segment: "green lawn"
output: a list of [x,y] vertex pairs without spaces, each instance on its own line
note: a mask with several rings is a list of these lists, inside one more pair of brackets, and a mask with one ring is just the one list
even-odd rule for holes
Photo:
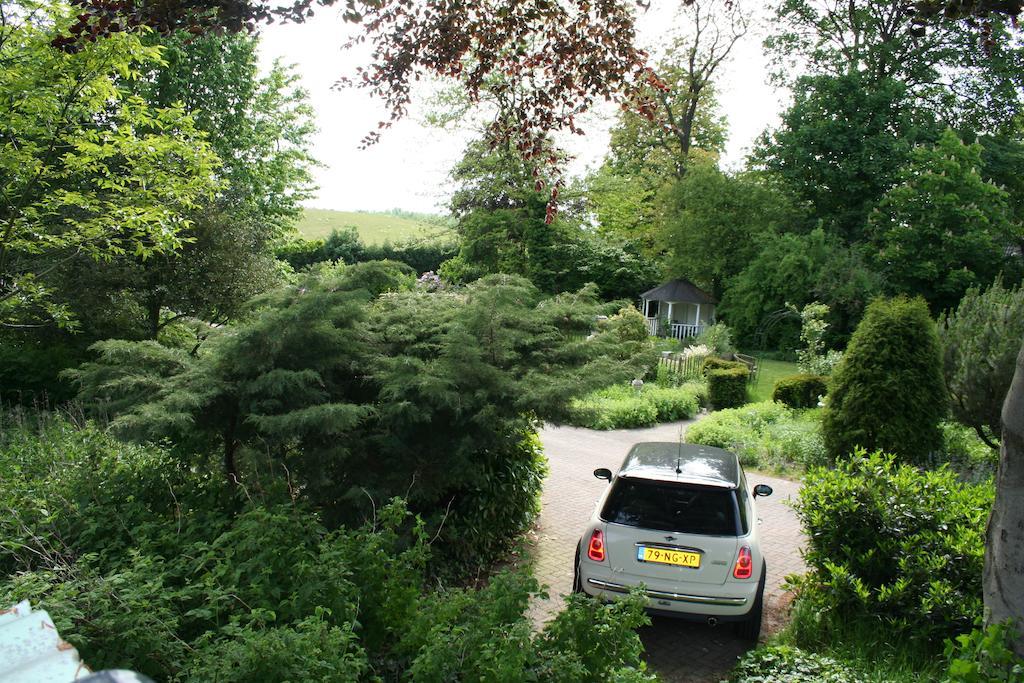
[[306,208],[296,227],[302,235],[309,239],[325,239],[333,230],[351,226],[356,228],[364,244],[380,244],[386,241],[396,242],[412,238],[437,237],[451,233],[444,217],[415,214],[396,215],[391,213],[351,212]]
[[771,400],[771,395],[775,384],[780,378],[799,373],[796,363],[776,360],[758,360],[759,370],[756,382],[750,389],[752,401],[764,401]]

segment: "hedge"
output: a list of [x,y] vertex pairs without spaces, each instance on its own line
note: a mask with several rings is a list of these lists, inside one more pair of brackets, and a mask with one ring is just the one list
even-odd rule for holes
[[744,364],[740,363],[740,367],[733,367],[722,369],[711,369],[707,370],[708,392],[710,402],[715,409],[733,408],[743,405],[747,400],[747,383],[749,375],[749,370]]
[[797,374],[780,379],[775,385],[771,400],[783,403],[792,408],[811,408],[817,406],[819,398],[827,393],[827,380],[824,376],[812,374]]

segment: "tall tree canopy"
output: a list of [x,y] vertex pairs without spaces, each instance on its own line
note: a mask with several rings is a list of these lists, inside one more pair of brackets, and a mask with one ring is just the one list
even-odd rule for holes
[[1010,221],[1006,191],[982,179],[981,145],[966,145],[948,129],[934,146],[922,146],[913,151],[911,161],[900,173],[901,183],[886,194],[871,217],[869,230],[874,261],[891,291],[922,296],[934,313],[953,308],[970,287],[987,286],[1011,261],[1007,248],[1022,242],[1024,231]]
[[762,252],[767,240],[786,232],[804,232],[807,226],[806,213],[783,191],[753,174],[730,175],[709,164],[692,164],[686,174],[670,189],[664,224],[660,240],[667,250],[666,263],[669,274],[688,278],[708,290],[719,300],[723,295],[727,281],[735,276]]
[[56,323],[72,327],[75,312],[54,298],[48,275],[63,265],[79,259],[105,260],[127,254],[143,259],[177,248],[182,244],[181,231],[189,225],[188,213],[215,190],[217,158],[181,107],[153,107],[131,93],[130,84],[140,78],[140,71],[159,61],[159,49],[146,46],[139,34],[119,35],[87,45],[70,55],[50,48],[53,25],[71,21],[70,10],[58,4],[5,3],[0,36],[0,216],[0,326]]
[[916,109],[903,83],[891,78],[870,83],[862,73],[853,73],[836,76],[827,75],[801,78],[795,85],[794,103],[784,112],[778,129],[762,138],[754,155],[755,164],[781,178],[796,196],[809,202],[827,230],[849,243],[861,241],[867,216],[884,194],[896,183],[898,171],[906,162],[913,144],[931,140],[936,133],[931,119]]
[[[187,36],[177,34],[159,39],[163,58],[133,84],[136,94],[154,106],[176,103],[187,111],[221,160],[221,191],[188,213],[190,224],[182,248],[143,260],[128,255],[100,264],[75,263],[62,271],[60,288],[73,306],[92,313],[86,332],[94,338],[109,336],[155,338],[169,322],[184,316],[222,323],[236,315],[247,300],[277,283],[279,272],[272,246],[301,214],[301,201],[310,195],[312,159],[309,150],[313,128],[305,94],[296,84],[297,77],[276,63],[265,77],[259,74],[256,39],[242,34]],[[97,305],[97,299],[110,298],[113,290],[121,293],[117,327],[108,324],[111,305]],[[135,322],[124,327],[125,318]]]
[[1000,130],[1019,112],[1024,74],[1024,58],[1019,37],[1005,19],[990,17],[986,29],[987,48],[983,49],[977,30],[972,30],[966,17],[936,16],[925,26],[908,18],[907,3],[901,0],[783,0],[774,7],[773,31],[765,43],[780,70],[779,81],[792,82],[792,74],[828,75],[836,78],[858,73],[869,90],[895,80],[905,86],[910,97],[944,123],[960,129]]

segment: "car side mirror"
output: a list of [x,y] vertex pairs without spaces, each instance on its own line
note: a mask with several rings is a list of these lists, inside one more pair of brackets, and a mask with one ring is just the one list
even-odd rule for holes
[[769,486],[764,484],[759,484],[754,487],[753,492],[753,497],[764,497],[769,496],[773,493],[773,489]]
[[610,481],[612,477],[612,473],[609,469],[605,468],[599,468],[595,469],[593,473],[596,478],[605,480]]

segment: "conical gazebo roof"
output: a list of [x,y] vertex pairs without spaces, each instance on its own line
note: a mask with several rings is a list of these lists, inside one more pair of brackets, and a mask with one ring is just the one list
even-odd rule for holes
[[643,299],[671,302],[680,302],[704,304],[717,304],[716,300],[710,295],[686,279],[674,279],[639,295]]

